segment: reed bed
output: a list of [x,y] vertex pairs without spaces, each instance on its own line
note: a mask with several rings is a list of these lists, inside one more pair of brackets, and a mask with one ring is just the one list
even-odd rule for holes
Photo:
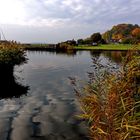
[[79,117],[87,121],[89,128],[90,132],[90,136],[89,136],[91,140],[140,140],[140,55],[138,51],[129,50],[126,56],[123,60],[121,68],[116,72],[108,72],[103,66],[98,64],[96,60],[94,60],[94,65],[96,65],[96,70],[100,73],[97,75],[95,75],[95,72],[89,73],[89,81],[82,89],[78,87],[78,85],[74,78],[72,82],[75,91],[78,97],[81,107],[83,113]]

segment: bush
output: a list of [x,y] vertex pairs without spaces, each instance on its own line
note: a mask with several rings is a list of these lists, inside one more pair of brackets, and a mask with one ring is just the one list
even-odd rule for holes
[[69,50],[73,49],[73,46],[72,46],[67,43],[59,43],[59,46],[58,44],[56,49],[59,50]]
[[[75,90],[78,96],[83,112],[84,113],[79,116],[87,120],[90,128],[91,140],[132,140],[132,139],[136,140],[140,139],[140,57],[138,52],[130,51],[127,55],[122,64],[121,68],[118,72],[112,73],[107,71],[103,71],[98,74],[100,75],[95,75],[95,73],[89,73],[89,81],[82,90],[78,88],[74,80],[72,82],[75,87]],[[105,68],[101,65],[97,64],[96,67],[97,71]],[[93,63],[96,64],[96,62]]]
[[26,61],[24,50],[23,51],[22,45],[18,44],[15,42],[3,42],[5,43],[1,43],[0,46],[0,64],[16,65],[17,63],[17,65],[22,63]]

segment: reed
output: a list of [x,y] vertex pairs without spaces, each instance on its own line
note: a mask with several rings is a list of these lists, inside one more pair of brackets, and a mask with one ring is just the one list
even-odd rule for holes
[[121,68],[116,72],[108,72],[105,68],[94,61],[94,65],[96,65],[96,70],[101,72],[97,75],[95,75],[95,72],[89,74],[89,82],[81,89],[77,86],[77,82],[73,79],[72,83],[81,105],[82,111],[83,112],[79,117],[87,120],[89,126],[90,132],[90,139],[93,140],[140,140],[140,56],[138,51],[129,50],[125,59],[123,60]]

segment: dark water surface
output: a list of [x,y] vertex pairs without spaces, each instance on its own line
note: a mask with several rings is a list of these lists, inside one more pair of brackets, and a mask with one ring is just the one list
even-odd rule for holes
[[[16,82],[21,83],[20,87],[26,87],[30,86],[27,94],[23,94],[19,97],[6,98],[1,96],[0,105],[0,140],[86,140],[88,135],[87,128],[83,121],[80,120],[75,116],[80,113],[80,108],[78,102],[74,93],[68,77],[75,77],[82,81],[87,80],[87,72],[95,69],[91,67],[92,63],[92,58],[95,57],[100,60],[100,62],[107,66],[110,62],[108,58],[109,55],[98,52],[95,53],[87,51],[77,52],[73,54],[64,54],[52,52],[27,51],[28,63],[14,68],[14,75],[16,79]],[[19,96],[21,92],[21,88],[18,88]],[[112,65],[116,65],[116,62],[112,62]],[[11,94],[14,94],[14,91],[11,91]],[[17,95],[17,91],[15,88],[16,93]]]

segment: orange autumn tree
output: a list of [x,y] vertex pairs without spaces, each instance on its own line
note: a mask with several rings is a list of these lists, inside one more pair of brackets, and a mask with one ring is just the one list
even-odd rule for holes
[[114,26],[109,30],[102,34],[103,39],[107,42],[109,43],[112,42],[112,39],[118,41],[121,39],[123,41],[120,43],[129,44],[138,44],[136,43],[140,42],[140,26],[136,24],[135,25],[131,24],[122,23],[124,24],[119,24]]
[[140,37],[140,28],[134,28],[136,29],[132,30],[132,36],[136,37]]
[[112,39],[119,40],[123,38],[123,36],[120,32],[119,34],[114,34],[112,35]]

